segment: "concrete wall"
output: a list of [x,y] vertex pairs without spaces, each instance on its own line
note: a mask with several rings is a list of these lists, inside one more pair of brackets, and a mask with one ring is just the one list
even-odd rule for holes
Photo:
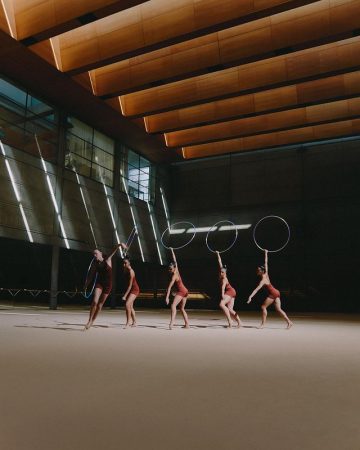
[[[90,252],[96,247],[75,173],[54,164],[46,162],[48,174],[55,193],[70,248],[66,249],[50,194],[45,172],[40,159],[15,148],[5,145],[5,157],[0,152],[0,242],[4,255],[0,264],[0,287],[43,289],[50,289],[50,279],[51,256],[53,245],[61,247],[59,289],[81,289],[88,265],[91,258]],[[123,192],[107,187],[107,196],[102,184],[85,177],[79,176],[80,183],[88,210],[98,247],[106,253],[117,243],[108,204],[109,200],[113,213],[117,231],[121,241],[125,241],[134,226],[127,195]],[[135,265],[139,266],[139,278],[146,284],[145,288],[153,287],[153,275],[149,272],[159,270],[159,257],[147,203],[131,197],[130,200],[138,229],[143,253],[142,258],[138,241],[134,240],[130,253]],[[157,238],[167,225],[163,206],[159,190],[161,185],[166,192],[166,171],[159,166],[156,201],[151,207]],[[15,195],[6,161],[12,172],[14,181],[34,242],[30,243],[20,209],[20,204]],[[166,259],[166,252],[159,246],[164,264]],[[143,258],[147,264],[142,263]]]
[[[199,227],[210,226],[220,220],[230,220],[238,224],[252,224],[251,228],[239,231],[239,237],[233,249],[222,256],[229,267],[229,278],[238,290],[238,308],[246,308],[245,301],[256,283],[255,268],[263,259],[263,255],[254,244],[252,238],[253,227],[261,217],[272,214],[284,217],[291,227],[291,239],[289,245],[281,252],[270,255],[272,282],[282,290],[286,308],[294,310],[335,310],[339,311],[360,310],[357,298],[359,257],[360,181],[360,140],[236,155],[176,164],[172,168],[172,186],[171,209],[172,221],[189,220]],[[205,247],[205,233],[198,233],[191,245],[178,252],[187,284],[203,290],[211,295],[214,300],[218,298],[217,273],[215,257]],[[258,308],[261,297],[261,293],[254,305]],[[275,245],[277,236],[269,237]]]

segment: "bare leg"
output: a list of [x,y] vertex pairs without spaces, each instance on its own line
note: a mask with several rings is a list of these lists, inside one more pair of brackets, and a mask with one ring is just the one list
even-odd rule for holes
[[132,326],[136,326],[136,322],[135,313],[133,306],[133,304],[136,298],[136,296],[135,294],[131,294],[127,297],[126,304],[126,315],[127,319],[126,323],[126,327]]
[[260,328],[262,329],[264,326],[266,321],[267,315],[267,307],[271,305],[274,301],[274,299],[267,297],[261,307],[262,311],[262,321],[259,327]]
[[232,318],[237,322],[237,326],[239,329],[242,325],[240,318],[234,309],[233,310],[235,298],[231,298],[230,302],[227,305],[228,308]]
[[231,317],[230,312],[227,306],[227,304],[231,301],[231,297],[225,295],[223,299],[221,300],[219,305],[220,307],[223,311],[227,319],[228,323],[228,328],[231,328],[232,324],[231,321]]
[[278,313],[282,316],[287,323],[287,329],[291,328],[291,327],[293,324],[290,320],[286,314],[282,309],[281,306],[281,302],[280,298],[276,298],[275,301],[275,308]]
[[91,326],[92,322],[93,322],[99,299],[102,293],[102,289],[100,288],[95,288],[93,299],[90,310],[89,317],[88,321],[84,329],[84,331],[88,330]]
[[178,295],[176,295],[172,303],[171,308],[171,318],[169,326],[170,331],[171,330],[175,321],[177,310],[177,305],[179,304],[182,299],[182,297]]
[[102,294],[99,300],[94,313],[90,326],[92,326],[103,306],[109,294]]
[[183,316],[185,324],[184,328],[188,329],[189,327],[190,329],[188,317],[186,312],[185,309],[187,298],[188,297],[185,297],[181,300],[180,305],[180,310]]

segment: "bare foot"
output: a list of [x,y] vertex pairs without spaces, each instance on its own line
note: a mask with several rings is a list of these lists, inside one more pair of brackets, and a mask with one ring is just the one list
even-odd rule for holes
[[190,328],[189,324],[186,324],[182,327],[185,329],[190,329]]
[[287,329],[290,329],[293,325],[294,324],[290,321],[287,325]]
[[90,323],[87,323],[83,330],[84,331],[86,331],[90,329],[91,325]]
[[264,325],[262,324],[256,328],[261,329],[265,328],[264,327]]
[[172,330],[173,328],[172,324],[169,325],[169,330]]
[[130,328],[130,324],[127,323],[127,325],[126,323],[123,329],[129,329]]
[[131,324],[131,327],[137,327],[137,323],[135,322]]

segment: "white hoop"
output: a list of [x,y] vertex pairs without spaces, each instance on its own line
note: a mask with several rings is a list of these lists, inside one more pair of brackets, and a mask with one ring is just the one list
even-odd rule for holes
[[209,250],[210,251],[216,254],[217,250],[213,250],[209,245],[208,242],[209,235],[215,227],[217,227],[218,224],[223,223],[229,223],[234,226],[235,232],[235,237],[232,243],[225,249],[217,252],[222,253],[223,253],[231,249],[235,243],[237,239],[238,235],[238,230],[233,222],[232,222],[228,220],[222,220],[213,225],[209,230],[206,237],[206,245]]
[[[173,248],[174,250],[178,250],[190,244],[194,238],[196,234],[196,230],[194,225],[190,222],[184,221],[180,221],[182,222],[177,222],[171,225],[164,230],[161,236],[161,244],[162,244],[164,248],[168,249]],[[194,231],[192,236],[190,240],[185,244],[181,246],[177,247],[170,247],[165,245],[163,241],[163,238],[166,232],[172,228],[176,225],[178,225],[179,224],[190,224],[192,228]]]
[[[289,242],[291,233],[290,232],[290,228],[287,222],[282,217],[273,215],[269,215],[264,217],[258,221],[254,228],[253,232],[253,236],[254,242],[259,249],[263,251],[268,250],[268,252],[273,253],[278,252],[285,248],[288,243]],[[256,230],[259,224],[265,220],[270,218],[275,218],[281,220],[285,225],[288,231],[288,236],[286,241],[284,245],[283,245],[279,248],[275,250],[271,250],[267,249],[261,247],[256,240]]]

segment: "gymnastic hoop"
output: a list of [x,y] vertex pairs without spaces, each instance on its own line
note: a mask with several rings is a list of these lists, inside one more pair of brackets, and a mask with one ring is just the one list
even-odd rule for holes
[[[235,224],[232,222],[228,220],[223,220],[214,224],[209,230],[206,237],[206,245],[209,250],[210,251],[214,253],[219,252],[219,253],[223,253],[231,249],[235,243],[237,239],[238,235],[238,231]],[[221,223],[228,223],[234,226],[235,233],[235,237],[231,244],[226,248],[223,250],[215,250],[210,247],[208,242],[209,236],[213,229],[218,227],[217,226]]]
[[[168,249],[173,248],[174,250],[178,250],[185,247],[191,243],[194,238],[196,234],[196,229],[194,225],[190,222],[184,221],[180,221],[182,222],[177,222],[171,225],[164,230],[161,236],[161,242],[164,248]],[[180,224],[189,224],[193,230],[193,233],[189,241],[185,244],[181,246],[175,247],[170,247],[165,245],[163,241],[164,236],[166,232],[175,226]]]
[[[290,228],[287,222],[282,217],[273,215],[269,215],[264,217],[258,221],[254,228],[253,232],[253,236],[254,242],[259,249],[263,251],[268,250],[268,252],[273,253],[278,252],[285,248],[288,243],[289,242],[291,233],[290,232]],[[265,220],[270,218],[273,218],[278,219],[284,223],[288,231],[288,236],[285,243],[280,248],[273,250],[266,249],[261,247],[258,243],[256,239],[256,230],[259,225]]]
[[[94,290],[96,283],[98,275],[98,273],[96,273],[96,274],[94,277],[94,281],[91,289],[90,292],[87,292],[87,287],[88,286],[84,287],[84,297],[88,300],[91,296]],[[91,261],[88,268],[87,273],[85,280],[85,285],[88,278],[89,274],[92,267],[93,262],[95,261],[95,256]]]
[[132,243],[133,243],[135,236],[139,235],[138,234],[137,228],[135,227],[134,226],[125,244],[126,248],[125,256],[127,253],[127,252],[130,248]]

